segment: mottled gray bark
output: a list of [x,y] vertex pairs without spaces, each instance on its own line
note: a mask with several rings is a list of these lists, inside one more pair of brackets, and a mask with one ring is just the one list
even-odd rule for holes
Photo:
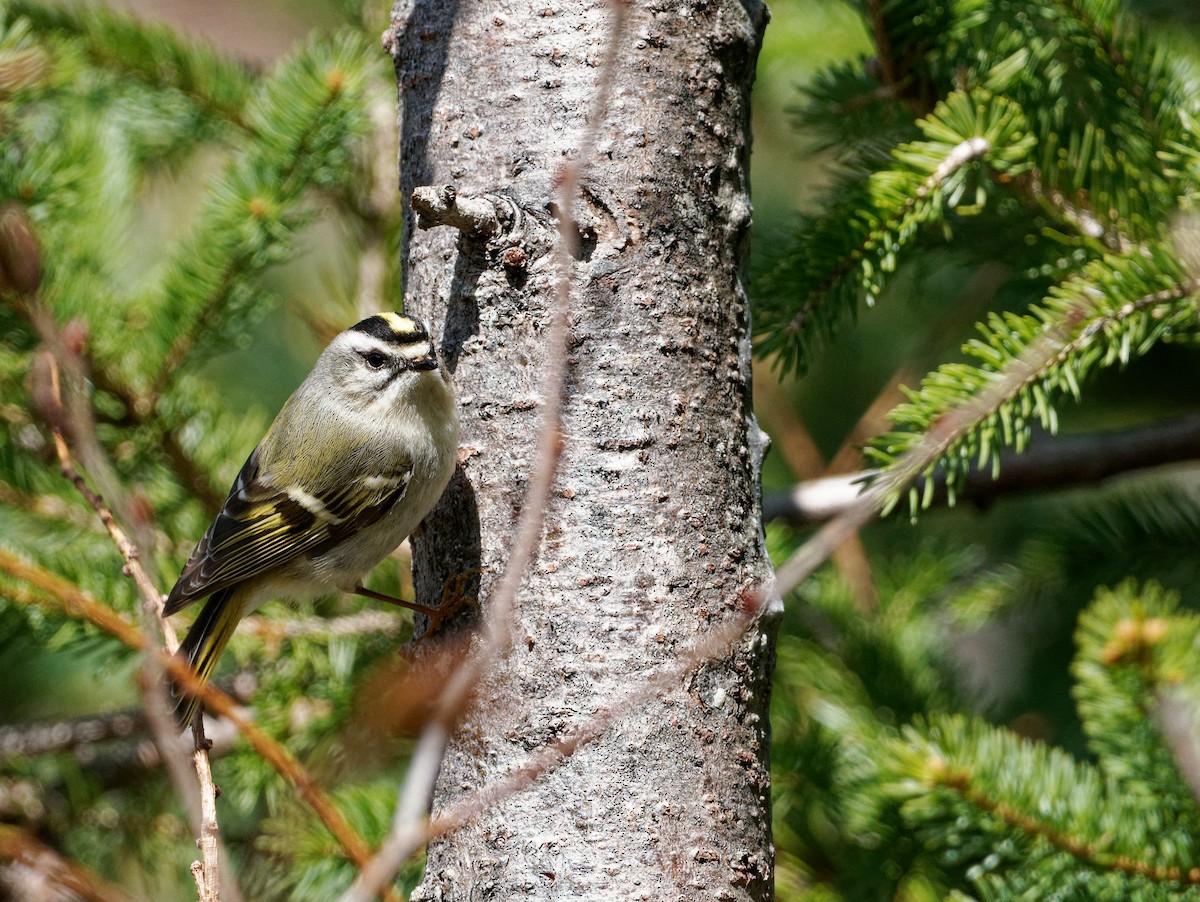
[[[618,51],[613,91],[577,209],[583,241],[571,302],[570,372],[564,407],[564,455],[541,546],[519,597],[512,645],[482,686],[442,766],[435,808],[490,781],[621,696],[732,615],[744,593],[772,586],[760,520],[759,469],[764,443],[750,409],[750,356],[744,280],[748,237],[749,94],[766,8],[755,0],[632,4]],[[452,229],[407,230],[406,307],[432,321],[454,375],[469,460],[415,544],[418,593],[435,599],[447,577],[481,568],[466,590],[484,603],[504,567],[533,453],[555,267],[550,206],[559,167],[577,151],[608,39],[609,5],[425,0],[398,6],[384,44],[395,57],[400,94],[401,189],[407,201],[414,187],[454,185],[460,196],[502,194],[524,215],[514,231],[474,237]],[[629,711],[610,732],[524,791],[432,846],[418,899],[768,899],[772,893],[767,708],[773,647],[769,616],[757,622],[732,655],[704,667],[675,690]]]

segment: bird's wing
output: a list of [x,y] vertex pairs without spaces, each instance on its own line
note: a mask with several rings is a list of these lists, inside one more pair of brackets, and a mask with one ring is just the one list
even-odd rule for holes
[[259,449],[254,451],[243,466],[218,516],[193,551],[165,605],[164,614],[171,615],[195,601],[227,587],[280,567],[301,556],[319,554],[380,519],[403,496],[412,474],[412,467],[399,465],[390,472],[348,473],[339,485],[310,493],[293,486],[277,487],[259,472]]

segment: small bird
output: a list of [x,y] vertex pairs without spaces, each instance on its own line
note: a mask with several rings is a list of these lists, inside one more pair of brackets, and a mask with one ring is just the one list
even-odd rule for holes
[[[166,617],[205,597],[207,601],[179,649],[201,682],[207,681],[240,620],[271,598],[307,599],[343,590],[412,607],[406,603],[362,588],[360,580],[414,530],[440,497],[454,470],[460,425],[453,392],[425,326],[418,320],[390,312],[370,316],[336,336],[320,356],[310,374],[288,400],[239,473],[219,514],[193,551],[165,603]],[[178,720],[186,727],[199,708],[199,699],[184,692],[177,705]]]

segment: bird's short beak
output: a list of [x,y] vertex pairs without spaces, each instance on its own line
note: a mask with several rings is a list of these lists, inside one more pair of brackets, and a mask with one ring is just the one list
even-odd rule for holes
[[431,347],[428,354],[412,361],[410,365],[412,369],[420,371],[429,371],[437,369],[439,365],[435,350]]

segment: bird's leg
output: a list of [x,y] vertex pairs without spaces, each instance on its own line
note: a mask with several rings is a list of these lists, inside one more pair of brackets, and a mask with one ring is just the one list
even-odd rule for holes
[[388,595],[376,592],[358,584],[352,591],[355,594],[375,600],[406,608],[425,615],[431,619],[444,615],[439,609],[421,605]]
[[459,610],[465,605],[478,602],[466,597],[463,590],[465,585],[472,574],[479,572],[478,567],[456,575],[447,580],[443,587],[441,603],[437,608],[421,605],[388,595],[376,592],[359,585],[352,590],[354,594],[413,610],[426,616],[430,622],[430,632],[435,632],[445,618]]

